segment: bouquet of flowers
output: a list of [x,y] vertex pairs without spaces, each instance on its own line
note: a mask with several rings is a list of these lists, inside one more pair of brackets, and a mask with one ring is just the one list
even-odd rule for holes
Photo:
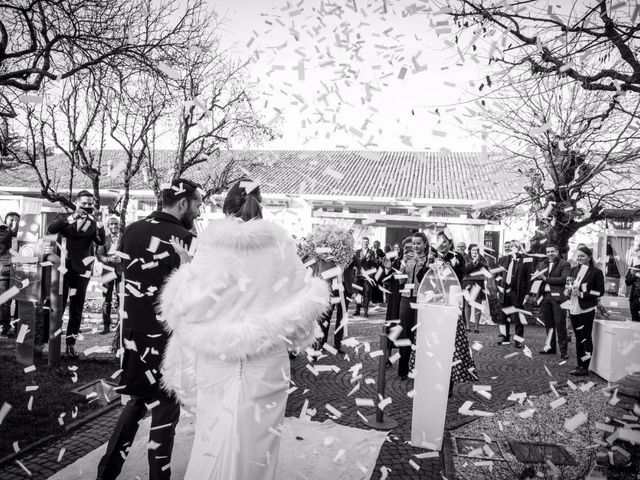
[[343,270],[352,262],[354,255],[354,239],[350,231],[333,225],[318,225],[313,233],[309,233],[298,245],[298,255],[302,258],[311,258],[340,266]]

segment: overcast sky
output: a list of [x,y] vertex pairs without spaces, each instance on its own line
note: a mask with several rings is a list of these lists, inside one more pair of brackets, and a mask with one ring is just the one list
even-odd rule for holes
[[[475,97],[469,92],[477,92],[485,72],[486,59],[472,59],[472,55],[444,42],[452,36],[448,28],[449,16],[412,9],[411,5],[432,7],[431,2],[419,1],[387,0],[388,12],[383,14],[383,0],[355,1],[356,9],[343,8],[339,14],[319,14],[320,0],[210,0],[210,4],[229,20],[222,37],[226,45],[233,45],[239,58],[253,58],[248,67],[252,80],[258,83],[253,90],[259,101],[255,103],[267,122],[273,122],[283,134],[282,138],[263,147],[290,149],[350,149],[438,151],[445,148],[454,151],[480,151],[482,142],[468,135],[465,126],[477,124]],[[334,5],[353,6],[354,1],[336,0]],[[331,3],[325,2],[325,10],[332,10]],[[360,47],[355,55],[354,45]]]

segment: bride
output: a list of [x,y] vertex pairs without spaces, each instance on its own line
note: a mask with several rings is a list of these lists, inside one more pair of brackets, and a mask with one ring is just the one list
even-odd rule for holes
[[185,479],[253,480],[274,478],[290,379],[290,368],[287,348],[309,346],[319,334],[317,319],[329,305],[329,294],[325,280],[305,278],[305,269],[297,255],[294,242],[282,228],[262,220],[260,192],[253,181],[238,182],[230,189],[222,207],[227,219],[211,223],[199,242],[198,250],[190,263],[185,264],[170,277],[163,289],[160,307],[164,321],[171,333],[162,368],[164,387],[175,392],[184,405],[195,414],[195,437]]

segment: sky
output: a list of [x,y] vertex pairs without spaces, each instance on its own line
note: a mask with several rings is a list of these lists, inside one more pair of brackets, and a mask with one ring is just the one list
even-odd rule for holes
[[[335,8],[331,5],[354,6],[353,0],[324,1],[325,13],[319,14],[320,0],[210,0],[210,5],[228,20],[221,34],[222,40],[241,59],[251,59],[247,66],[257,109],[265,121],[279,130],[282,137],[260,147],[272,149],[345,149],[443,151],[481,151],[483,141],[470,135],[468,128],[478,128],[476,93],[486,72],[486,61],[458,51],[453,43],[444,44],[452,35],[449,16],[412,9],[412,5],[433,7],[432,2],[421,1],[387,0],[388,13],[382,14],[383,0],[355,1],[356,10],[344,7],[339,15],[328,13]],[[355,55],[355,45],[360,47]]]

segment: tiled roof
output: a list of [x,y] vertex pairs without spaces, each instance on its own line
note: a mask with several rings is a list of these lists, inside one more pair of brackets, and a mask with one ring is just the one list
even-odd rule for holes
[[[480,201],[502,199],[507,195],[509,177],[495,159],[478,153],[382,152],[350,151],[295,151],[231,150],[220,152],[220,159],[212,159],[191,169],[184,175],[202,183],[230,160],[234,161],[236,174],[246,171],[259,182],[263,193],[297,195],[295,194],[367,197],[381,197],[399,199],[431,199]],[[22,169],[10,171],[0,171],[0,186],[38,188],[37,179],[32,171]],[[119,150],[106,150],[103,155],[101,188],[120,190],[122,177],[112,178],[107,175],[107,164],[117,166],[125,157]],[[67,189],[69,184],[68,162],[64,156],[56,155],[50,161],[50,168],[60,189]],[[174,152],[166,150],[155,151],[157,165],[168,165]],[[149,189],[150,185],[140,172],[132,182],[132,189]],[[74,189],[90,187],[90,183],[81,173],[75,172]]]

